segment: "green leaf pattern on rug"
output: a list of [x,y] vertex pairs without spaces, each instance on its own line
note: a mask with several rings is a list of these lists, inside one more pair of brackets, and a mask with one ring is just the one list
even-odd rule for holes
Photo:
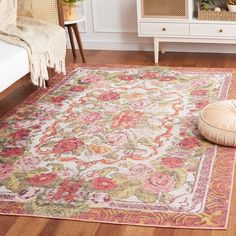
[[18,178],[16,176],[12,175],[10,178],[10,180],[6,183],[6,187],[13,192],[18,192],[20,188],[19,189],[20,185],[20,182]]

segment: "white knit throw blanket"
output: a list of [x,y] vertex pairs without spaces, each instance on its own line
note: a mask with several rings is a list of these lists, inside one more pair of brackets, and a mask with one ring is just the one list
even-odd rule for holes
[[23,47],[27,50],[29,58],[31,69],[31,77],[33,84],[38,86],[45,87],[45,80],[49,79],[47,67],[54,68],[57,73],[63,72],[64,74],[66,73],[65,66],[66,44],[66,37],[65,30],[61,27],[56,25],[48,24],[39,20],[34,18],[22,17],[16,17],[17,0],[0,0],[0,40],[4,41],[8,43]]

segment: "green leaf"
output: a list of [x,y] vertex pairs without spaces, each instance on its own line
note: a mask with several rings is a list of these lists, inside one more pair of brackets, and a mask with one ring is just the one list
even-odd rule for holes
[[18,178],[16,178],[13,174],[10,179],[6,184],[6,188],[12,191],[12,192],[16,192],[15,193],[19,191],[20,183],[20,182]]
[[151,161],[151,165],[155,170],[159,172],[163,172],[163,171],[167,169],[160,165],[161,164],[157,161]]
[[121,185],[127,181],[127,176],[123,174],[118,173],[113,175],[112,176],[112,180],[114,181],[119,185]]
[[99,171],[98,170],[99,175],[103,177],[108,176],[106,175],[113,171],[116,171],[118,169],[113,167],[107,167],[109,168],[105,168]]
[[162,192],[160,197],[159,201],[165,204],[170,204],[174,199],[173,195],[169,194],[171,193],[166,193]]
[[135,196],[141,201],[145,203],[152,203],[156,202],[158,198],[158,194],[151,193],[143,189],[140,188],[135,191]]
[[112,192],[114,193],[111,194],[113,199],[115,200],[126,199],[136,194],[135,193],[135,192],[137,188],[137,186],[132,186],[134,187],[128,187],[122,190],[120,189]]
[[53,169],[53,172],[57,172],[56,173],[61,171],[64,170],[64,166],[61,164],[54,164],[52,165]]
[[32,177],[38,174],[40,174],[48,171],[48,169],[43,167],[41,168],[37,168],[39,169],[31,170],[28,174],[27,172],[27,177]]
[[140,180],[138,179],[130,179],[128,180],[122,184],[123,188],[134,186],[140,186]]
[[176,188],[182,187],[182,186],[186,181],[187,174],[186,174],[185,170],[184,170],[180,168],[176,169],[175,169],[174,173],[176,177]]

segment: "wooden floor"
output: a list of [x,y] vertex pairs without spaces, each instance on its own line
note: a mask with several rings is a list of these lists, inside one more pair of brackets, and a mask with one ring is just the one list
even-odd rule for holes
[[[141,227],[95,223],[87,223],[76,221],[57,220],[26,217],[22,217],[0,216],[0,236],[6,235],[9,236],[236,236],[236,184],[235,184],[232,199],[229,222],[229,226],[227,230],[188,230],[163,228],[145,227]],[[164,66],[202,67],[227,68],[236,68],[236,55],[224,54],[203,54],[181,53],[167,53],[160,56],[160,61],[159,65]],[[103,64],[124,64],[147,65],[154,65],[153,60],[154,60],[152,52],[132,52],[98,51],[86,51],[85,55],[88,63]],[[30,95],[36,88],[28,83],[22,82],[14,92],[0,101],[0,116],[4,115],[16,105],[20,103],[23,99]],[[71,52],[68,52],[67,60],[67,64],[73,62]],[[74,62],[81,62],[80,58]],[[236,177],[234,182],[236,183]]]

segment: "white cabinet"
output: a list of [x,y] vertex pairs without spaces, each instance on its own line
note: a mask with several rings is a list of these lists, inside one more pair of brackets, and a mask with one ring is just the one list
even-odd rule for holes
[[192,0],[137,0],[138,29],[139,37],[154,37],[154,44],[155,62],[157,63],[159,59],[159,42],[174,42],[197,43],[208,43],[231,44],[236,44],[236,21],[211,21],[199,20],[195,18],[196,6],[196,1]]
[[177,23],[159,22],[154,22],[150,23],[146,22],[142,22],[141,24],[140,22],[140,33],[143,35],[149,36],[154,34],[158,36],[163,36],[174,35],[172,36],[181,35],[189,35],[189,24],[183,23]]
[[220,37],[218,38],[225,37],[236,37],[236,25],[224,24],[208,24],[210,23],[204,24],[199,24],[195,23],[197,24],[190,24],[190,35],[195,36],[201,36],[216,37]]

